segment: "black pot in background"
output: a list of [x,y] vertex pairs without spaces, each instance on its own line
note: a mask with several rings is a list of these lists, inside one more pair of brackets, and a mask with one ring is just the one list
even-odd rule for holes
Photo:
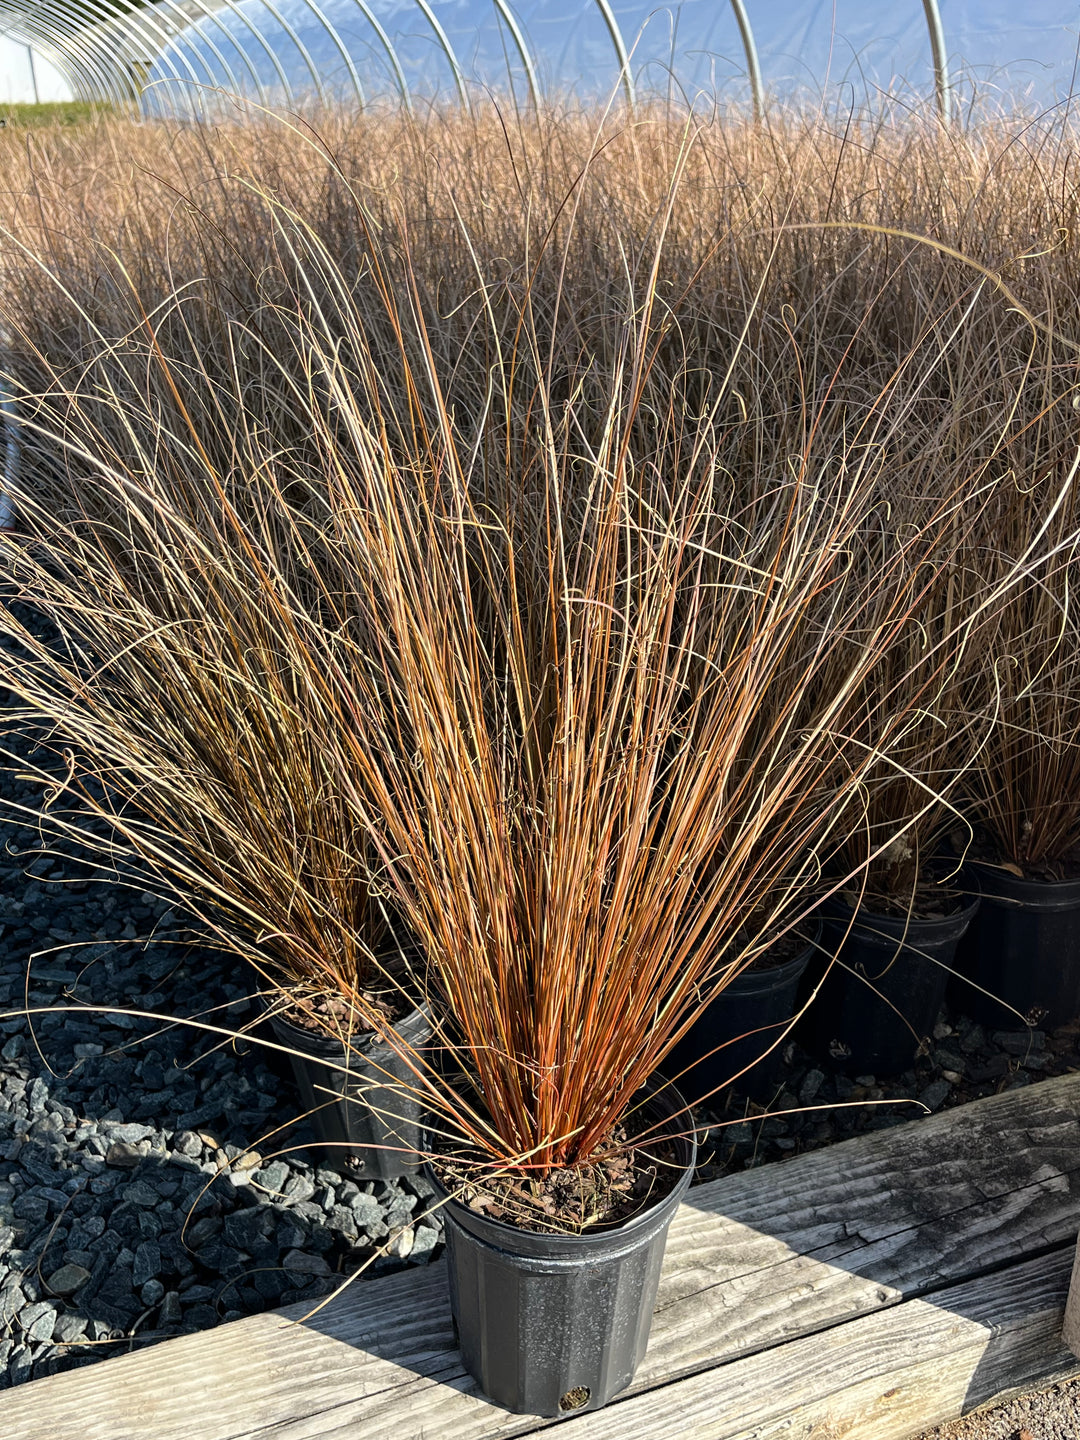
[[[481,1215],[448,1198],[443,1208],[451,1304],[456,1334],[464,1363],[486,1396],[512,1412],[556,1417],[600,1408],[629,1384],[646,1350],[668,1227],[692,1177],[697,1147],[693,1136],[675,1139],[681,1175],[670,1193],[642,1213],[612,1228],[576,1235],[533,1233]],[[676,1116],[684,1103],[670,1087],[655,1091],[648,1102],[658,1120]],[[429,1167],[428,1173],[441,1200],[447,1193]],[[682,1129],[686,1116],[671,1120],[672,1132]]]
[[[305,1110],[313,1111],[310,1117],[319,1139],[327,1146],[331,1162],[348,1163],[352,1174],[374,1179],[392,1179],[417,1171],[423,1135],[424,1105],[419,1097],[394,1085],[415,1086],[415,1077],[392,1047],[371,1034],[355,1036],[348,1053],[342,1041],[294,1024],[278,1014],[268,1015],[275,1040],[289,1048],[292,1067]],[[393,1027],[413,1048],[422,1048],[431,1036],[430,1014],[426,1006],[411,1013]]]
[[958,955],[958,970],[999,1001],[956,978],[950,996],[958,1010],[992,1030],[1013,1030],[1020,1022],[1009,1006],[1045,1029],[1053,1029],[1080,1016],[1080,880],[1051,881],[1022,879],[999,867],[969,861],[964,873],[970,873],[982,896],[978,914]]
[[829,957],[835,955],[841,963],[833,964],[807,1014],[805,1042],[808,1048],[827,1055],[851,1074],[893,1075],[911,1067],[922,1038],[930,1035],[942,1005],[957,946],[977,911],[977,897],[951,915],[936,919],[879,914],[860,907],[852,923],[852,908],[834,900],[822,912],[823,967],[813,970],[818,979]]
[[[671,1076],[692,1105],[707,1095],[712,1109],[720,1102],[722,1089],[730,1083],[738,1092],[758,1101],[772,1099],[778,1080],[784,1045],[775,1045],[765,1056],[761,1053],[775,1041],[780,1030],[792,1020],[798,1008],[797,993],[800,980],[819,944],[820,925],[813,939],[788,961],[776,965],[751,967],[731,981],[707,1007],[663,1064],[664,1073]],[[735,1081],[731,1079],[746,1067],[751,1067]],[[732,1040],[718,1050],[725,1040]]]

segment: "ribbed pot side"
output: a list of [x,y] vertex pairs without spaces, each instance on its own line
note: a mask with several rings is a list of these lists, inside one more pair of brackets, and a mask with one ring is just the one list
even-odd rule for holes
[[978,904],[977,897],[946,917],[930,918],[889,916],[861,908],[853,914],[850,908],[835,904],[823,913],[822,949],[827,955],[836,954],[840,962],[832,967],[808,1013],[808,1034],[815,1038],[817,1049],[826,1050],[851,1073],[897,1074],[912,1066],[921,1039],[930,1035],[943,1001],[958,944],[973,920]]
[[[670,1194],[642,1214],[608,1230],[580,1235],[535,1234],[479,1215],[452,1199],[444,1205],[449,1286],[456,1334],[464,1363],[486,1396],[511,1411],[554,1418],[599,1408],[628,1386],[646,1350],[668,1228],[692,1177],[696,1146],[693,1136],[676,1139],[680,1178]],[[671,1117],[684,1105],[669,1088],[650,1097],[661,1118]],[[441,1199],[447,1193],[432,1175]],[[681,1116],[671,1127],[675,1130],[687,1122]]]
[[951,988],[956,1007],[990,1029],[1013,1030],[1021,1023],[1016,1012],[1048,1031],[1080,1017],[1080,880],[1049,881],[1019,878],[1002,868],[975,862],[967,867],[982,898],[977,917],[958,956],[958,969],[982,989],[958,981]]
[[670,1075],[694,1105],[707,1096],[715,1109],[718,1095],[731,1083],[738,1092],[756,1099],[772,1097],[779,1076],[783,1046],[773,1043],[798,1010],[797,991],[803,973],[818,949],[820,926],[816,928],[813,940],[790,959],[776,965],[751,967],[735,977],[709,1004],[663,1064],[664,1073]]
[[[348,1048],[335,1038],[298,1026],[278,1015],[268,1016],[277,1041],[287,1047],[304,1108],[309,1111],[317,1135],[337,1162],[348,1160],[353,1174],[375,1179],[392,1179],[416,1172],[420,1162],[424,1115],[423,1101],[406,1088],[417,1083],[405,1061],[390,1046],[371,1035],[356,1036]],[[396,1032],[414,1048],[420,1049],[430,1039],[431,1027],[428,1007],[420,1007],[395,1025]]]

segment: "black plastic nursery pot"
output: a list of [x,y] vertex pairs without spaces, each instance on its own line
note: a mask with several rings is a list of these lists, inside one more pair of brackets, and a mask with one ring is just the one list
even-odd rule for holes
[[670,1075],[693,1105],[706,1096],[713,1103],[730,1082],[741,1093],[755,1100],[771,1099],[778,1082],[783,1046],[774,1044],[784,1026],[792,1020],[798,1008],[797,992],[801,978],[819,947],[820,925],[811,940],[789,959],[775,965],[753,965],[730,982],[706,1008],[664,1063],[664,1073]]
[[836,956],[807,1015],[807,1047],[828,1055],[851,1074],[895,1075],[912,1065],[921,1040],[930,1035],[942,1005],[957,947],[979,907],[977,898],[968,900],[952,914],[931,918],[886,915],[861,908],[857,911],[835,901],[823,911],[821,947],[825,957]]
[[578,1234],[537,1234],[478,1214],[451,1198],[429,1166],[428,1172],[443,1205],[450,1297],[456,1335],[465,1365],[489,1399],[513,1412],[562,1418],[601,1407],[628,1386],[646,1350],[668,1228],[692,1178],[696,1152],[695,1138],[675,1134],[685,1123],[682,1099],[669,1087],[651,1092],[646,1105],[656,1120],[670,1119],[679,1168],[677,1183],[663,1198],[630,1219],[609,1228]]
[[[353,1174],[373,1179],[394,1179],[418,1170],[423,1136],[424,1102],[407,1088],[416,1084],[412,1071],[391,1046],[371,1034],[355,1036],[348,1050],[340,1040],[297,1025],[277,1014],[268,1016],[276,1041],[289,1048],[292,1066],[305,1110],[310,1110],[316,1133],[335,1162],[347,1162]],[[412,1048],[421,1049],[431,1037],[431,1025],[428,1007],[421,1007],[395,1024],[394,1029]]]
[[982,896],[977,915],[958,957],[958,969],[979,987],[955,980],[950,993],[958,1009],[990,1029],[1013,1030],[1019,1024],[1016,1012],[1043,1028],[1052,1029],[1080,1017],[1080,880],[1053,881],[1021,878],[999,867],[975,861],[966,867]]

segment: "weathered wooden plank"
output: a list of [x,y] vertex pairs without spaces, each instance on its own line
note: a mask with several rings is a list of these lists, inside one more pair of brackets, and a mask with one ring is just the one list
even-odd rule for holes
[[1074,1355],[1080,1358],[1080,1240],[1078,1240],[1063,1324],[1062,1339]]
[[[1061,1344],[1060,1331],[1071,1262],[1071,1246],[925,1299],[909,1300],[878,1315],[868,1316],[609,1405],[605,1410],[573,1420],[566,1440],[625,1440],[626,1435],[702,1440],[904,1440],[924,1429],[954,1418],[1010,1389],[1046,1384],[1080,1371],[1076,1358]],[[345,1431],[335,1424],[318,1432],[323,1440],[344,1440]]]
[[[1071,1075],[694,1189],[672,1227],[650,1348],[631,1395],[672,1381],[867,1315],[871,1325],[900,1300],[934,1292],[1073,1239],[1080,1214],[1080,1078]],[[303,1307],[242,1321],[83,1370],[32,1383],[0,1399],[0,1424],[7,1440],[191,1440],[237,1440],[249,1436],[304,1440],[338,1433],[338,1424],[363,1432],[484,1440],[530,1433],[536,1421],[507,1415],[473,1393],[453,1346],[441,1265],[354,1286],[346,1296],[304,1324],[287,1322],[304,1314]]]

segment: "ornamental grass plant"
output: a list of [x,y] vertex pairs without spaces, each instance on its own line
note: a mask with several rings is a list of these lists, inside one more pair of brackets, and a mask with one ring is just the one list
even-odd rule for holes
[[[272,206],[280,203],[309,225],[369,313],[368,342],[392,361],[399,344],[362,264],[368,224],[385,253],[407,253],[447,402],[461,423],[477,410],[476,377],[490,367],[490,320],[475,282],[478,261],[489,283],[520,296],[527,275],[534,328],[548,343],[611,352],[610,305],[625,266],[646,248],[682,144],[684,120],[665,111],[642,111],[634,124],[549,108],[530,118],[433,113],[424,123],[331,110],[312,124],[254,117],[221,126],[135,126],[114,118],[70,134],[1,135],[0,217],[12,235],[3,248],[12,364],[28,391],[44,390],[51,372],[73,375],[108,342],[119,352],[152,315],[156,343],[185,380],[192,366],[206,378],[188,397],[190,419],[217,468],[229,474],[234,431],[253,423],[295,455],[306,448],[291,407],[279,405],[278,371],[304,384],[279,300],[286,295]],[[694,401],[729,367],[728,414],[765,392],[775,408],[735,467],[737,474],[767,473],[778,436],[825,401],[818,423],[839,423],[850,397],[864,405],[920,341],[927,319],[991,280],[971,265],[982,265],[1042,324],[1059,332],[1058,311],[1076,291],[1071,134],[1050,122],[1011,129],[1003,123],[962,131],[776,113],[765,126],[729,117],[699,121],[683,184],[672,202],[656,279],[659,298],[679,301],[680,335],[673,365],[697,360],[686,381]],[[992,370],[996,345],[1011,376],[1031,362],[1031,331],[1004,308],[981,305],[945,373],[919,391],[912,436],[954,429],[970,455],[1012,411]],[[68,470],[37,464],[37,491],[56,514],[71,494]],[[226,321],[247,325],[263,343],[234,354]],[[1039,410],[1038,383],[1020,386],[1030,417]],[[799,339],[801,371],[790,366],[790,331]],[[953,400],[962,395],[971,417],[950,417]],[[115,410],[106,404],[97,419],[107,429]],[[512,305],[498,319],[513,326]]]
[[[977,688],[969,693],[983,708],[991,721],[967,783],[976,842],[971,853],[1024,879],[1064,880],[1076,877],[1080,834],[1080,632],[1077,625],[1075,590],[1080,573],[1076,549],[1077,515],[1072,504],[1054,529],[1064,545],[1059,562],[1011,596],[995,615]],[[1053,460],[1041,466],[1031,490],[1015,492],[1001,529],[1009,547],[1003,551],[988,548],[988,562],[1007,567],[1014,547],[1022,545],[1039,512],[1041,497],[1057,476]],[[972,836],[961,831],[955,835],[955,847],[966,852]]]
[[[913,524],[932,474],[946,456],[980,455],[983,477],[997,477],[992,501],[957,535],[957,549],[921,592],[916,620],[868,681],[871,695],[888,694],[897,683],[909,690],[920,674],[934,687],[935,706],[915,713],[865,787],[865,830],[846,841],[841,866],[851,868],[860,855],[872,855],[859,901],[880,913],[940,913],[943,895],[957,905],[958,857],[969,848],[972,822],[1008,836],[1019,852],[1025,805],[1039,805],[1043,825],[1075,835],[1074,750],[1070,713],[1069,638],[1071,627],[1069,597],[1075,576],[1076,508],[1071,489],[1046,528],[1047,508],[1076,466],[1069,367],[1059,364],[1048,374],[1001,373],[998,380],[1017,408],[1026,408],[1025,385],[1044,413],[1003,428],[998,414],[989,419],[994,433],[972,435],[972,412],[957,399],[949,418],[964,434],[935,433],[895,483],[898,526]],[[1030,555],[1033,540],[1046,558],[979,624],[977,644],[955,649],[934,644],[977,606],[980,591],[1012,572],[1019,555]],[[874,710],[868,709],[856,732],[863,745],[877,746]],[[1030,454],[1030,431],[1048,430],[1038,462]],[[987,367],[1000,362],[1001,346],[986,350]],[[887,838],[901,823],[908,828],[893,844]],[[975,360],[949,377],[976,370]]]
[[[790,235],[781,227],[760,270],[746,268],[738,328],[705,327],[717,277],[702,264],[681,293],[660,282],[701,138],[690,128],[649,221],[612,242],[622,265],[576,268],[595,241],[607,178],[586,165],[523,267],[496,266],[461,216],[450,324],[425,283],[413,218],[402,203],[389,246],[360,189],[320,152],[328,187],[352,200],[355,244],[347,267],[315,224],[270,190],[239,186],[265,220],[258,288],[234,312],[220,275],[158,297],[122,274],[131,326],[118,338],[82,307],[83,363],[60,365],[23,332],[23,361],[50,374],[22,403],[37,480],[17,496],[21,530],[2,542],[15,593],[56,622],[58,648],[40,643],[10,615],[3,624],[30,656],[3,676],[70,759],[44,822],[76,836],[86,828],[59,803],[68,788],[111,824],[115,857],[128,852],[211,926],[220,944],[262,966],[346,989],[366,1021],[400,1045],[355,979],[362,965],[400,985],[373,950],[368,910],[391,914],[422,949],[446,1067],[408,1056],[439,1141],[466,1146],[482,1171],[544,1176],[603,1157],[649,1078],[706,1002],[805,911],[792,906],[865,823],[865,799],[941,696],[975,629],[1040,554],[1041,530],[994,582],[909,645],[929,596],[941,592],[998,481],[966,450],[941,469],[911,465],[924,417],[984,297],[975,288],[933,288],[909,350],[872,368],[851,359],[878,323],[873,306],[851,323],[840,359],[828,370],[840,333],[802,334],[765,304]],[[852,879],[911,828],[906,815],[831,883]],[[727,362],[703,364],[703,333]],[[526,195],[517,222],[532,236]]]
[[[219,944],[251,961],[269,984],[305,993],[339,995],[364,1008],[359,993],[376,983],[375,955],[393,946],[384,914],[369,894],[367,842],[327,769],[324,732],[344,719],[323,713],[301,678],[325,663],[325,647],[297,627],[283,630],[252,530],[235,528],[236,547],[227,553],[149,487],[136,490],[128,473],[109,500],[125,510],[124,543],[131,571],[114,564],[103,524],[57,524],[20,496],[20,512],[35,538],[13,538],[6,553],[9,586],[56,626],[52,637],[9,616],[6,633],[20,640],[23,654],[7,663],[13,690],[30,702],[14,719],[32,728],[51,718],[61,729],[42,732],[42,743],[71,767],[53,770],[51,803],[78,791],[81,813],[109,820],[92,841],[80,821],[67,825],[57,809],[55,830],[82,837],[109,872],[137,853],[143,875],[189,902]],[[113,486],[103,466],[88,483]],[[143,598],[144,585],[153,585],[154,609]]]
[[[941,800],[937,765],[915,783],[924,803],[879,826],[871,807],[897,774],[909,780],[912,735],[944,727],[961,757],[980,718],[958,714],[951,691],[980,627],[1045,559],[1073,474],[1063,466],[1027,539],[987,581],[967,584],[972,538],[1011,480],[1001,460],[1031,401],[1020,365],[1014,405],[963,437],[967,416],[987,403],[969,353],[1015,355],[1048,328],[994,273],[857,217],[834,229],[821,187],[794,213],[804,177],[824,175],[809,136],[639,126],[608,134],[541,116],[536,132],[450,126],[438,165],[423,151],[433,132],[388,128],[377,185],[355,140],[347,167],[325,136],[148,131],[152,170],[109,211],[88,182],[93,166],[116,167],[116,128],[83,160],[57,151],[7,241],[17,282],[5,307],[30,477],[15,497],[21,528],[0,541],[11,590],[55,623],[59,644],[43,644],[8,610],[1,624],[28,656],[2,673],[68,769],[37,772],[51,790],[40,820],[113,860],[133,856],[231,951],[264,971],[340,991],[407,1061],[439,1147],[463,1147],[479,1176],[542,1179],[613,1154],[644,1086],[710,998],[807,912],[799,897],[859,880]],[[396,1039],[371,992],[399,987],[433,1002],[441,1064]],[[426,956],[426,971],[402,974],[378,955],[374,916],[385,917]],[[766,169],[783,204],[745,199],[738,171]],[[109,846],[62,804],[68,791],[111,827]],[[842,140],[836,162],[860,174],[868,158]],[[593,1217],[539,1213],[529,1223],[573,1226]]]

